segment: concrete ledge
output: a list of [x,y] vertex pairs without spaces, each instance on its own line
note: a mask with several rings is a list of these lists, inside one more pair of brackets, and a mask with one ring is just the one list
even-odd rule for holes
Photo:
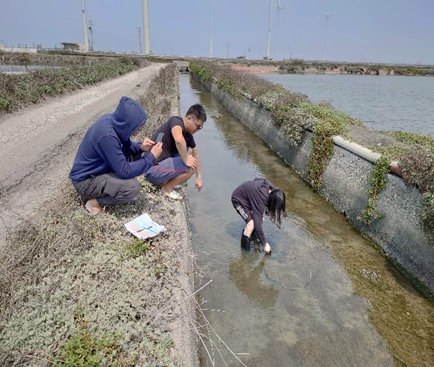
[[[419,222],[420,213],[423,209],[422,196],[419,191],[407,187],[402,179],[394,174],[388,174],[388,182],[386,188],[379,196],[377,204],[377,212],[385,215],[384,218],[374,220],[370,227],[357,219],[367,205],[370,174],[378,155],[361,146],[359,155],[349,151],[349,145],[354,144],[336,136],[333,156],[323,174],[323,188],[318,192],[324,197],[363,235],[370,240],[422,291],[432,300],[434,300],[434,248],[429,245]],[[312,148],[311,139],[312,133],[306,130],[301,144],[296,147],[291,145],[283,132],[275,126],[269,111],[261,108],[246,95],[236,100],[219,89],[215,83],[205,83],[198,79],[229,111],[258,136],[306,181],[307,162]]]

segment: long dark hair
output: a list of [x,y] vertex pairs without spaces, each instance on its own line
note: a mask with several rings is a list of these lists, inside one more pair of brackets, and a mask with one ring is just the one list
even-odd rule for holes
[[266,212],[272,222],[276,224],[281,229],[281,219],[286,216],[285,203],[285,194],[282,190],[274,189],[269,195],[268,202],[266,208]]

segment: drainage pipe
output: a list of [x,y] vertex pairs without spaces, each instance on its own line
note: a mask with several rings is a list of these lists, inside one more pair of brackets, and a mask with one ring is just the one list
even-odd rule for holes
[[[363,158],[374,164],[375,164],[377,160],[381,157],[381,154],[375,152],[356,143],[346,140],[339,136],[333,136],[333,143],[349,151],[350,152]],[[402,176],[402,172],[399,166],[399,162],[393,161],[390,166],[390,170],[397,175]]]

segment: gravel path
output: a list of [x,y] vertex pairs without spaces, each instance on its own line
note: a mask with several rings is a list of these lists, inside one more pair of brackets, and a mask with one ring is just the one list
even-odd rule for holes
[[99,117],[114,110],[120,98],[124,95],[137,98],[138,92],[148,87],[151,80],[165,64],[153,64],[147,67],[120,77],[64,96],[51,99],[41,104],[23,109],[11,115],[3,116],[0,120],[0,246],[2,246],[8,233],[20,224],[31,222],[40,216],[45,201],[55,199],[66,185],[70,184],[68,177],[79,144],[87,128]]

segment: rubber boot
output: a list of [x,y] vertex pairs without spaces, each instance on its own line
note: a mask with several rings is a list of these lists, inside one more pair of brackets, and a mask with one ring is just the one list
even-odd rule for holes
[[250,251],[250,237],[247,236],[242,233],[241,238],[241,247],[245,250]]

